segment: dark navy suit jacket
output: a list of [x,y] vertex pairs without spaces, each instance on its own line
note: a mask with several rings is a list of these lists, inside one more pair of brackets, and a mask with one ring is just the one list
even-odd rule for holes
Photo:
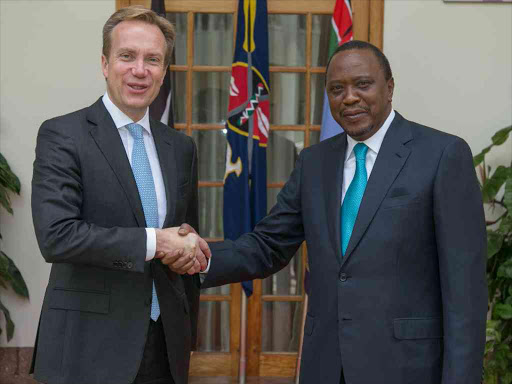
[[212,265],[202,287],[265,277],[283,268],[290,260],[302,242],[306,239],[310,271],[310,297],[305,330],[300,378],[302,384],[339,384],[342,371],[348,384],[476,384],[481,382],[487,305],[486,264],[486,234],[482,200],[469,147],[462,139],[406,120],[397,113],[384,139],[367,185],[346,254],[341,259],[340,232],[340,213],[344,162],[347,138],[344,133],[302,151],[294,171],[281,192],[270,214],[257,225],[254,231],[234,241],[212,244]]
[[[32,186],[32,208],[35,231],[42,255],[52,266],[43,304],[33,360],[34,377],[39,381],[52,384],[128,384],[134,381],[142,358],[150,316],[150,306],[153,278],[157,289],[172,375],[177,384],[187,384],[190,348],[195,345],[199,299],[199,276],[181,276],[172,272],[157,259],[146,263],[146,225],[142,205],[131,167],[117,129],[100,98],[95,104],[82,110],[47,121],[39,129]],[[163,227],[175,226],[188,222],[198,227],[197,186],[197,153],[192,139],[156,121],[149,120],[160,163],[167,199],[167,215]]]

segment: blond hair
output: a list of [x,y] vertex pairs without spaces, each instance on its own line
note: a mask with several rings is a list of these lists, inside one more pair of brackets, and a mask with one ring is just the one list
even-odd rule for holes
[[111,37],[113,29],[120,23],[124,21],[141,21],[158,27],[163,34],[166,42],[166,52],[164,62],[166,68],[170,63],[176,34],[174,26],[165,18],[160,16],[153,11],[138,5],[135,5],[124,8],[118,10],[108,19],[103,28],[103,54],[108,60],[111,48]]

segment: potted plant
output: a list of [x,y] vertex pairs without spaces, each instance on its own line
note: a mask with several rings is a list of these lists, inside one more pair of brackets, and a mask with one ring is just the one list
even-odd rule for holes
[[492,138],[492,144],[487,147],[479,154],[474,157],[474,164],[478,170],[484,204],[489,207],[495,218],[491,220],[486,221],[488,246],[487,253],[487,275],[489,290],[489,302],[487,320],[487,332],[484,362],[485,384],[512,384],[512,240],[512,164],[498,166],[494,171],[485,163],[485,155],[495,146],[503,145],[507,141],[512,130],[512,126],[499,130]]
[[[0,287],[5,289],[9,286],[19,295],[29,299],[28,289],[20,272],[12,260],[0,249]],[[17,176],[13,173],[4,157],[0,153],[0,204],[9,214],[13,214],[9,193],[15,193],[19,195],[20,191],[20,182]],[[13,336],[15,326],[10,316],[9,311],[2,302],[0,297],[0,310],[4,315],[6,320],[7,340],[10,341]],[[3,238],[0,233],[0,240]],[[0,334],[3,332],[0,327]]]

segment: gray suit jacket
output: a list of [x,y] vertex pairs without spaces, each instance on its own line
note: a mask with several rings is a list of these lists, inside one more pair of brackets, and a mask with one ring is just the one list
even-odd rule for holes
[[[153,277],[158,293],[172,375],[177,384],[187,383],[190,350],[195,344],[199,298],[198,276],[181,276],[173,273],[158,260],[145,262],[146,246],[145,218],[134,177],[119,134],[101,99],[90,107],[44,122],[38,134],[32,186],[32,208],[35,231],[42,255],[52,266],[41,314],[32,368],[38,381],[55,384],[127,384],[133,382],[140,365],[148,328]],[[167,196],[167,215],[163,227],[176,226],[186,221],[198,226],[197,183],[197,153],[192,139],[156,121],[150,120],[151,128],[158,154]]]
[[384,383],[403,384],[478,384],[481,379],[487,304],[486,265],[486,234],[482,202],[469,147],[460,138],[405,120],[398,112],[385,137],[369,180],[345,256],[341,259],[340,230],[341,193],[347,134],[341,134],[302,151],[294,171],[278,197],[277,204],[252,232],[234,241],[211,244],[213,253],[211,267],[202,288],[238,281],[266,277],[284,267],[305,239],[307,244],[310,273],[310,298],[305,329],[300,378],[304,384],[339,384],[342,369],[348,384]]

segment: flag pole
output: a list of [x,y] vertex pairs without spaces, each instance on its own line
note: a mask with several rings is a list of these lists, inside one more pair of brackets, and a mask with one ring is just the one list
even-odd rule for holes
[[295,384],[299,384],[300,374],[300,369],[302,353],[302,349],[304,337],[304,331],[307,311],[308,305],[308,294],[305,294],[303,305],[302,322],[300,338],[297,359],[295,377]]
[[247,335],[247,304],[248,300],[244,290],[242,288],[241,293],[242,297],[241,298],[241,319],[240,350],[239,373],[239,384],[245,384],[246,380],[246,361],[247,363],[246,353],[247,347],[246,349],[247,341],[246,343]]

